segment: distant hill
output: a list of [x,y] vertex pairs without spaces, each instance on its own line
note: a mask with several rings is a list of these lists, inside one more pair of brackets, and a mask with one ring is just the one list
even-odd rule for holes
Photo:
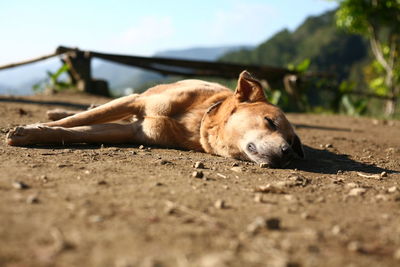
[[219,61],[226,62],[254,64],[261,64],[285,67],[290,63],[297,64],[307,58],[311,60],[310,70],[327,71],[334,72],[340,78],[346,78],[353,72],[359,71],[360,64],[365,61],[369,60],[368,49],[368,42],[360,36],[345,33],[337,29],[335,25],[334,14],[335,11],[330,11],[324,14],[307,18],[296,30],[292,32],[286,29],[279,32],[253,49],[244,49],[227,53],[218,59]]
[[241,46],[232,46],[210,47],[201,47],[185,49],[177,50],[169,50],[158,52],[153,56],[160,57],[171,57],[179,59],[183,59],[200,60],[212,61],[217,59],[223,55],[230,52],[239,50],[244,49],[250,49],[255,46],[247,46],[243,45]]

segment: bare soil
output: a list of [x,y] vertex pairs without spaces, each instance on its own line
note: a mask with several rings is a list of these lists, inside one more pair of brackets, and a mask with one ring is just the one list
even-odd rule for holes
[[[11,127],[45,120],[45,111],[67,103],[50,103],[54,100],[86,105],[104,103],[107,99],[75,94],[64,94],[52,96],[35,96],[22,99],[0,98],[0,129],[2,133],[0,148],[0,266],[400,266],[400,121],[388,121],[332,115],[288,114],[305,146],[307,159],[294,162],[288,169],[266,169],[254,164],[201,153],[135,145],[118,146],[96,145],[9,147],[4,142],[5,135]],[[203,162],[204,169],[193,168],[195,162]],[[194,171],[203,172],[203,178],[192,177]]]

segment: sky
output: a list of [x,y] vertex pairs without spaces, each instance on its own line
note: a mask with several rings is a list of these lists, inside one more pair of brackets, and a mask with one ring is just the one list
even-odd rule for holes
[[76,47],[85,50],[93,50],[103,52],[149,56],[159,51],[197,47],[206,47],[232,45],[256,45],[264,41],[277,32],[285,28],[293,30],[303,22],[309,15],[318,15],[337,6],[336,1],[318,0],[175,0],[116,0],[112,1],[100,0],[39,0],[0,1],[0,65],[31,58],[51,53],[60,45]]

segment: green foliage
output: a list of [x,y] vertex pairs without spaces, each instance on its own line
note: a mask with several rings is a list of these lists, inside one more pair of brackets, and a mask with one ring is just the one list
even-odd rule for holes
[[385,111],[386,115],[392,116],[395,111],[396,100],[400,95],[400,0],[341,0],[339,9],[336,13],[336,22],[339,27],[351,32],[363,35],[369,39],[371,46],[371,50],[376,59],[367,70],[370,74],[367,78],[367,82],[371,90],[376,94],[392,98],[387,101]]
[[339,1],[340,7],[336,14],[336,22],[339,28],[343,28],[352,32],[368,36],[372,34],[370,27],[378,27],[382,28],[384,27],[389,28],[392,33],[400,33],[400,0],[343,0]]
[[63,64],[57,71],[53,73],[49,71],[47,71],[47,76],[48,76],[45,80],[38,83],[33,86],[33,90],[37,92],[43,92],[47,90],[51,90],[57,92],[72,88],[73,87],[71,83],[63,81],[60,80],[61,75],[65,74],[69,70],[69,66],[67,64]]
[[296,65],[292,63],[289,63],[288,65],[288,69],[294,71],[296,71],[300,73],[304,73],[304,72],[308,71],[311,63],[311,60],[308,58],[306,58],[298,64]]
[[344,95],[341,100],[341,102],[343,109],[347,115],[355,116],[364,115],[367,109],[367,103],[368,103],[366,99],[358,99],[354,100],[348,95]]

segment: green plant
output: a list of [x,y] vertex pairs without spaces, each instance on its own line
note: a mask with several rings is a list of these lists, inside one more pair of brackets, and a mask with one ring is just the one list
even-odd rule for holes
[[38,83],[33,86],[33,90],[37,92],[43,92],[47,90],[51,90],[57,92],[59,92],[68,89],[73,88],[72,84],[69,82],[64,81],[60,80],[61,75],[62,75],[68,72],[69,68],[68,64],[64,64],[55,72],[47,71],[47,75],[46,79]]
[[379,76],[381,76],[370,82],[370,86],[379,94],[384,94],[389,97],[386,103],[385,114],[391,116],[395,113],[396,100],[400,94],[400,0],[339,0],[339,8],[336,14],[336,20],[337,26],[350,32],[362,35],[368,38],[371,46],[371,50],[375,57],[376,61],[375,65],[380,65],[381,70]]

